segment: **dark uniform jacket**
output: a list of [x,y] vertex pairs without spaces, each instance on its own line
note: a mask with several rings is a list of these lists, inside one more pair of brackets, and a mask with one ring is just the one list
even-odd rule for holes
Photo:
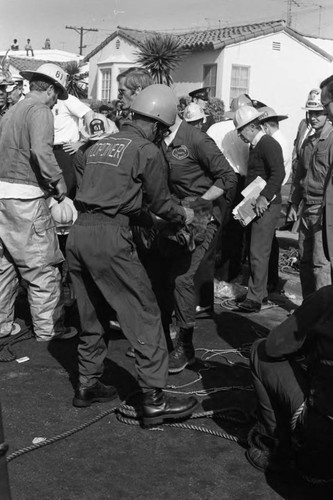
[[126,122],[122,127],[121,131],[96,143],[85,152],[85,166],[82,181],[76,199],[76,205],[80,211],[80,204],[94,210],[99,211],[111,216],[121,214],[129,216],[135,216],[140,214],[144,196],[145,203],[153,213],[167,220],[177,222],[183,222],[185,218],[185,213],[183,208],[172,201],[167,183],[167,172],[164,157],[158,148],[146,138],[143,131],[132,122]]
[[[183,121],[180,126],[172,142],[169,147],[163,146],[169,166],[169,183],[170,191],[180,199],[191,196],[200,197],[213,185],[224,190],[226,199],[228,200],[228,192],[233,190],[237,183],[237,178],[235,173],[229,163],[211,138],[199,129]],[[214,211],[215,216],[220,222],[220,212],[218,199],[213,204],[217,207]]]

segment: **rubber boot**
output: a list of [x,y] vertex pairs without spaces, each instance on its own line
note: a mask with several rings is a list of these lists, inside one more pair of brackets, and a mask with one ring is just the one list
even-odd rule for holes
[[277,471],[288,467],[290,463],[290,450],[283,447],[278,439],[272,436],[268,435],[263,426],[258,421],[250,431],[248,437],[248,442],[249,448],[245,454],[247,459],[253,467],[263,472],[268,470]]
[[144,426],[158,425],[170,420],[176,420],[188,418],[195,410],[199,404],[197,399],[193,396],[185,398],[177,398],[166,395],[162,389],[152,389],[144,393],[143,397],[142,416],[142,422]]
[[174,350],[170,353],[169,358],[169,373],[174,374],[179,373],[184,370],[185,366],[191,365],[195,363],[195,352],[192,341],[193,337],[193,327],[188,329],[180,328],[179,334],[176,340],[176,345]]

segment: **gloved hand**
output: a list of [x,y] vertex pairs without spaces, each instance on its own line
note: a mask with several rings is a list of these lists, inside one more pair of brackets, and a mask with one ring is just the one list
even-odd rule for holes
[[67,193],[67,187],[64,178],[62,177],[54,186],[54,191],[52,194],[53,198],[55,198],[58,202],[59,203],[64,200],[65,197]]

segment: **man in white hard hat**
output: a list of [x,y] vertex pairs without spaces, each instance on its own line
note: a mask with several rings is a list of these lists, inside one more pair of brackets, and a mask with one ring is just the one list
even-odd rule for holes
[[[332,162],[325,181],[323,207],[323,243],[326,257],[330,260],[331,266],[331,273],[333,276],[333,164]],[[333,123],[333,75],[324,80],[320,85],[321,93],[321,102],[328,115],[328,119]]]
[[[281,130],[279,125],[280,121],[287,119],[288,115],[277,114],[273,108],[266,106],[257,109],[262,115],[259,119],[264,132],[277,140],[282,148],[285,172],[285,176],[282,185],[285,185],[288,181],[290,177],[292,168],[292,151],[288,140]],[[279,280],[279,244],[275,232],[272,243],[272,249],[269,263],[268,282],[267,286],[268,292],[273,292],[278,288]]]
[[0,197],[1,201],[0,222],[1,229],[0,278],[0,336],[10,335],[13,327],[14,313],[14,304],[18,289],[19,279],[23,278],[28,285],[28,296],[34,333],[38,341],[47,341],[57,338],[68,338],[77,333],[73,330],[65,329],[63,322],[63,309],[60,304],[60,273],[58,267],[63,260],[63,256],[59,248],[57,236],[46,198],[53,195],[60,202],[67,192],[61,170],[52,152],[53,134],[53,118],[51,110],[58,99],[67,99],[67,92],[65,88],[66,74],[60,67],[54,64],[44,64],[35,71],[23,71],[21,75],[30,81],[30,93],[7,112],[0,124]]
[[242,271],[242,259],[244,251],[244,227],[239,224],[231,215],[232,210],[243,198],[240,192],[244,189],[249,153],[249,144],[246,143],[239,137],[232,121],[236,111],[241,107],[245,105],[252,105],[251,99],[246,94],[242,94],[231,101],[230,110],[224,114],[225,120],[214,124],[208,129],[207,133],[215,142],[228,161],[235,172],[237,177],[237,183],[236,190],[233,202],[226,214],[220,246],[221,246],[221,267],[219,271],[223,280],[229,282],[235,279]]
[[266,184],[255,202],[254,209],[257,216],[251,223],[249,228],[250,246],[250,275],[248,285],[248,291],[245,300],[239,303],[239,310],[250,313],[260,311],[263,301],[267,296],[267,288],[268,266],[273,236],[281,210],[281,187],[285,174],[282,151],[281,147],[276,140],[262,131],[259,119],[262,115],[255,108],[246,105],[235,111],[234,124],[242,140],[250,145],[248,168],[245,185],[247,186],[259,176],[265,180]]
[[191,103],[185,108],[183,114],[183,118],[186,122],[191,124],[191,125],[201,129],[204,122],[205,124],[206,120],[206,117],[203,109],[200,105],[193,102]]
[[332,284],[330,263],[325,254],[323,246],[322,217],[322,208],[327,175],[333,162],[333,127],[321,102],[320,89],[315,89],[310,92],[305,107],[309,114],[309,120],[315,132],[304,141],[301,154],[293,181],[291,201],[290,218],[295,218],[300,207],[299,248],[299,257],[300,277],[302,289],[303,299],[324,286]]

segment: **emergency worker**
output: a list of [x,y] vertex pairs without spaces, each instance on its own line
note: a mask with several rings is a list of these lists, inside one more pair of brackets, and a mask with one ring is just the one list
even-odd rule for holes
[[[208,100],[209,102],[209,97],[210,87],[201,87],[203,88],[196,89],[188,93],[191,98],[193,103],[197,104],[205,111],[206,111]],[[204,131],[205,133],[208,129],[215,121],[212,115],[208,114],[207,113],[207,118],[205,122],[202,127],[203,132]]]
[[58,99],[67,99],[67,92],[64,86],[66,74],[60,67],[54,64],[47,64],[35,71],[22,71],[22,76],[30,81],[30,91],[25,98],[10,109],[3,118],[0,124],[0,198],[1,202],[0,219],[1,234],[0,247],[0,336],[11,334],[14,315],[14,305],[18,290],[19,279],[23,278],[28,284],[28,296],[34,331],[37,341],[49,341],[55,338],[69,338],[75,335],[76,331],[65,328],[63,322],[63,308],[60,301],[60,280],[59,264],[64,260],[59,247],[56,232],[46,198],[52,195],[60,202],[64,199],[66,192],[65,182],[60,168],[52,152],[53,130],[53,118],[51,109]]
[[320,101],[320,89],[315,89],[309,94],[306,104],[306,108],[309,114],[309,120],[315,132],[306,138],[303,144],[301,155],[298,162],[293,184],[291,202],[290,217],[294,219],[300,208],[299,244],[299,258],[300,276],[303,298],[309,295],[320,288],[331,283],[331,271],[330,264],[325,254],[323,246],[322,218],[323,212],[322,208],[324,196],[324,192],[327,175],[333,162],[333,128],[327,116],[326,111]]
[[322,288],[306,298],[301,305],[292,315],[279,325],[272,329],[267,338],[256,341],[253,345],[250,356],[250,364],[257,401],[257,422],[249,435],[249,448],[246,455],[252,465],[262,471],[290,467],[293,461],[305,480],[318,484],[333,480],[332,466],[333,454],[333,398],[332,393],[333,371],[333,285]]
[[[179,330],[174,351],[170,354],[169,363],[169,373],[178,373],[195,361],[195,352],[193,344],[193,333],[196,315],[196,302],[194,278],[200,264],[208,249],[213,245],[215,249],[212,253],[211,265],[206,267],[206,280],[200,285],[205,289],[205,293],[213,295],[214,270],[215,266],[215,253],[217,241],[215,237],[222,220],[221,204],[220,203],[223,194],[228,203],[230,194],[234,190],[237,181],[235,173],[224,156],[210,137],[197,128],[192,126],[177,116],[175,124],[171,128],[171,133],[164,138],[161,147],[169,166],[169,185],[171,193],[184,204],[190,202],[189,206],[200,207],[204,215],[206,210],[210,212],[203,236],[191,250],[180,252],[176,258],[170,257],[164,267],[166,271],[165,286],[173,291],[169,296],[169,301],[165,301],[162,305],[162,318],[165,329],[171,322],[171,312],[175,310],[176,324]],[[170,302],[172,296],[174,303]]]
[[243,312],[251,313],[260,311],[263,302],[267,295],[268,266],[273,237],[281,209],[281,185],[285,176],[282,149],[279,143],[271,136],[264,134],[259,121],[261,114],[253,107],[245,105],[239,108],[235,113],[234,124],[242,140],[250,145],[248,165],[245,187],[247,186],[259,176],[266,181],[266,185],[255,201],[254,206],[256,217],[250,224],[248,231],[250,242],[250,273],[247,296],[243,301],[238,303],[239,309]]
[[163,390],[167,383],[168,369],[168,353],[158,306],[148,277],[138,257],[129,224],[131,216],[139,214],[142,206],[143,191],[153,213],[166,220],[182,223],[190,222],[193,217],[193,212],[174,203],[171,199],[160,151],[152,142],[158,136],[164,133],[174,122],[177,112],[176,101],[170,88],[164,85],[153,85],[141,91],[132,104],[133,119],[123,124],[121,132],[103,139],[87,150],[82,181],[75,202],[80,214],[70,232],[67,243],[67,253],[69,268],[77,300],[82,329],[78,348],[79,362],[79,384],[73,400],[74,406],[85,407],[96,401],[110,401],[116,397],[116,388],[101,383],[100,378],[103,372],[103,362],[107,353],[104,334],[109,319],[108,312],[111,307],[116,312],[121,328],[135,350],[138,381],[143,393],[142,417],[144,425],[158,424],[170,419],[188,417],[197,406],[196,398],[177,399],[166,396]]
[[[325,182],[324,190],[323,209],[323,244],[326,257],[330,260],[331,266],[331,275],[333,278],[333,163],[331,163]],[[321,102],[328,115],[328,119],[333,123],[333,76],[330,76],[322,82],[320,86],[321,92]]]

